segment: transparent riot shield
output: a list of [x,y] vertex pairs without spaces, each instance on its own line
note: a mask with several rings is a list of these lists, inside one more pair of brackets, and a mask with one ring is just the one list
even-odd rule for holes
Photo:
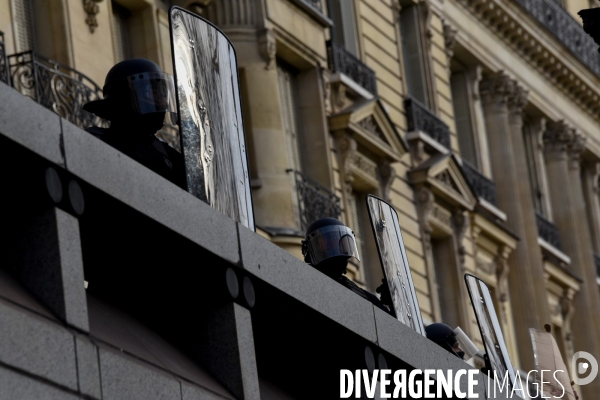
[[[536,329],[530,328],[529,330],[534,353],[536,375],[537,388],[542,388],[542,392],[540,397],[554,399],[575,400],[576,398],[571,385],[567,368],[564,362],[557,344],[551,333],[541,331]],[[545,370],[543,378],[540,371]],[[541,383],[542,379],[544,383],[542,387]]]
[[377,246],[383,272],[391,294],[393,305],[393,312],[397,319],[421,334],[425,335],[422,319],[407,258],[397,214],[393,207],[384,201],[372,195],[368,195],[366,200],[373,232]]
[[[465,274],[464,278],[467,286],[471,301],[474,310],[489,362],[490,374],[492,378],[494,374],[501,383],[505,378],[508,374],[509,394],[516,383],[517,379],[507,350],[490,292],[488,286],[478,278],[469,274]],[[514,393],[522,399],[522,393],[520,383]]]
[[190,193],[249,228],[255,230],[239,88],[236,55],[232,44],[219,29],[199,16],[179,7],[172,7],[170,11],[170,24],[172,51],[179,119],[180,142],[185,161],[187,188]]

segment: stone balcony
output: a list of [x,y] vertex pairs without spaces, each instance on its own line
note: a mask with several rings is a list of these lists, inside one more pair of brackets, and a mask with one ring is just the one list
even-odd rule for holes
[[[323,399],[339,395],[339,369],[366,368],[365,350],[368,346],[377,361],[382,355],[391,369],[440,369],[456,371],[471,367],[378,308],[166,180],[5,84],[0,83],[0,159],[3,188],[4,231],[3,254],[11,261],[0,267],[0,392],[4,398],[179,399],[205,398],[246,399],[274,398],[315,398],[315,387]],[[480,382],[474,389],[479,398],[485,398],[483,375],[476,374]]]

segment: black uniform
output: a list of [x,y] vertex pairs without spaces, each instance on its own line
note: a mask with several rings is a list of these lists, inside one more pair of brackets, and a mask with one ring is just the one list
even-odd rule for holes
[[389,309],[383,304],[379,298],[371,293],[361,288],[352,281],[342,274],[337,277],[331,277],[336,281],[349,289],[360,296],[374,304],[377,307],[389,313]]
[[141,137],[133,135],[129,135],[124,132],[116,132],[108,128],[90,127],[85,130],[148,168],[179,186],[185,189],[185,170],[184,166],[183,155],[156,137],[151,135]]

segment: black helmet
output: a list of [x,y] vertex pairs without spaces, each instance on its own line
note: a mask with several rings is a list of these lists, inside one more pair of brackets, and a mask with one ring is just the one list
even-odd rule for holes
[[448,351],[451,352],[461,359],[464,357],[464,352],[458,346],[458,342],[454,330],[449,326],[445,324],[441,323],[435,323],[428,325],[425,329],[426,335],[428,339],[442,347]]
[[316,266],[323,261],[333,257],[349,259],[353,257],[360,261],[355,239],[354,232],[340,221],[334,218],[322,218],[312,223],[307,230],[305,239],[302,243],[302,251],[306,262],[314,266]]
[[175,112],[175,92],[172,76],[163,72],[157,64],[147,59],[129,59],[118,63],[110,69],[106,77],[103,89],[103,99],[89,102],[84,105],[85,110],[105,119],[112,120],[117,113],[131,113],[144,114],[156,112]]

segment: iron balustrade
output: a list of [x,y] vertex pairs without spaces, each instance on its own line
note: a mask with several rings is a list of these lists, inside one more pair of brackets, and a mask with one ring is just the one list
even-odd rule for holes
[[0,81],[10,85],[10,75],[8,65],[8,61],[6,52],[6,48],[4,38],[4,33],[0,30]]
[[107,126],[106,121],[84,110],[83,105],[88,102],[102,98],[102,90],[89,78],[83,74],[58,62],[51,60],[32,51],[28,51],[9,56],[8,61],[11,80],[13,88],[83,129],[92,126]]
[[594,258],[597,274],[598,277],[600,277],[600,255],[599,255],[596,253],[594,253]]
[[600,77],[600,56],[597,51],[593,39],[585,33],[581,25],[559,4],[554,0],[513,0],[523,8],[536,20],[547,29],[575,55],[580,61],[586,65]]
[[376,76],[374,71],[368,67],[361,61],[353,55],[347,51],[344,47],[337,44],[331,40],[327,41],[328,61],[329,69],[336,73],[343,73],[372,94],[376,96],[377,92]]
[[310,179],[300,172],[289,168],[286,172],[293,173],[296,190],[301,229],[305,232],[309,225],[316,220],[327,217],[339,218],[341,214],[340,198],[324,187]]
[[495,183],[484,175],[475,167],[465,160],[463,158],[463,171],[470,185],[471,185],[477,196],[482,198],[497,207],[497,201]]
[[407,97],[405,100],[405,107],[407,115],[408,131],[421,131],[426,133],[432,138],[450,150],[450,131],[448,126],[425,106],[423,104],[411,97]]
[[549,221],[543,216],[536,211],[536,221],[538,232],[539,237],[559,250],[562,250],[560,238],[560,234],[558,229],[553,223]]

